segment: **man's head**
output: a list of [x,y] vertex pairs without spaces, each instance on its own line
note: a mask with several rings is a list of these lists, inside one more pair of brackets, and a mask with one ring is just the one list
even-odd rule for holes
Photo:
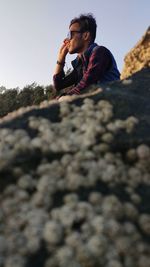
[[96,21],[92,14],[89,14],[85,15],[81,14],[80,16],[75,18],[72,20],[71,20],[69,28],[69,41],[70,39],[69,46],[69,52],[70,54],[79,53],[83,53],[87,48],[90,44],[94,42],[96,35],[96,27],[97,29]]

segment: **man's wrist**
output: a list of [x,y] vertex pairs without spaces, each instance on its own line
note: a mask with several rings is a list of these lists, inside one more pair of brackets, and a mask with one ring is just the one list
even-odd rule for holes
[[58,59],[56,63],[61,66],[64,67],[65,65],[65,61],[60,61]]

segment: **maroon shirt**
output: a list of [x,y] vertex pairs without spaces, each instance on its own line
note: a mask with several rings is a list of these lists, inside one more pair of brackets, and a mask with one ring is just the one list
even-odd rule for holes
[[59,73],[53,76],[54,85],[57,91],[58,91],[69,86],[74,85],[67,94],[67,95],[80,94],[86,88],[91,84],[95,84],[100,81],[103,80],[104,75],[111,66],[112,62],[112,61],[109,50],[103,46],[97,46],[97,44],[93,43],[85,52],[80,59],[78,56],[73,62],[72,60],[73,71],[69,74],[65,76],[65,74],[63,70]]

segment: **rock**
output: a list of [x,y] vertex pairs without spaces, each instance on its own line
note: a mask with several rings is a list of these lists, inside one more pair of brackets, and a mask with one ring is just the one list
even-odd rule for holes
[[[125,79],[132,75],[134,73],[144,68],[150,67],[150,27],[149,27],[141,39],[131,50],[125,57],[124,62],[125,62],[124,65],[123,70],[121,74],[121,79]],[[130,81],[129,79],[126,81]],[[125,80],[124,82],[126,82]]]
[[61,102],[56,101],[40,107],[35,107],[14,113],[11,119],[1,121],[0,128],[0,225],[0,266],[43,267],[62,267],[66,266],[77,267],[96,267],[100,266],[107,267],[149,266],[150,252],[149,248],[150,242],[150,205],[149,201],[150,189],[150,113],[149,68],[144,68],[131,76],[129,80],[110,83],[90,93],[78,96],[70,97]]

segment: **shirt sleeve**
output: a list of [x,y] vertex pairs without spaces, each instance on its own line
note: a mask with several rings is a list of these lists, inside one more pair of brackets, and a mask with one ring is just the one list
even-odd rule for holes
[[53,78],[53,83],[56,90],[58,91],[65,88],[75,84],[76,78],[77,80],[77,75],[75,70],[72,70],[70,74],[69,72],[69,74],[65,76],[65,75],[64,71],[62,71],[59,73],[54,75]]
[[104,74],[111,65],[112,64],[111,57],[108,50],[105,47],[101,46],[99,47],[93,51],[90,57],[87,69],[84,73],[82,78],[78,84],[74,87],[67,93],[68,95],[79,94],[81,93],[81,91],[90,85],[96,83],[101,80]]

